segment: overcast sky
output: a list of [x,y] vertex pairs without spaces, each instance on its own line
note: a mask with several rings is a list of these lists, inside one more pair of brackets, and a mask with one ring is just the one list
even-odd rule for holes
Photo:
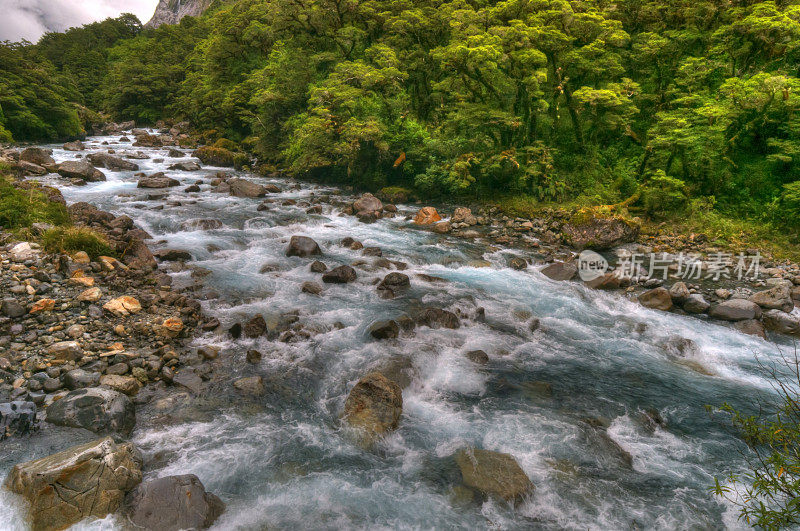
[[18,41],[24,39],[35,42],[47,31],[63,31],[71,27],[78,26],[111,17],[115,17],[125,12],[133,13],[144,23],[150,19],[159,0],[0,0],[0,40]]

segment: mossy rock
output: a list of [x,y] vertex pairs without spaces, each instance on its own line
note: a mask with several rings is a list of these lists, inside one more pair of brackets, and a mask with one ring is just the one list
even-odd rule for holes
[[238,145],[234,141],[224,138],[219,138],[212,146],[216,148],[225,149],[231,151],[238,151],[239,149]]
[[562,237],[567,244],[578,249],[607,250],[635,240],[639,233],[640,228],[638,223],[621,215],[601,212],[595,209],[582,209],[575,213],[563,226]]
[[383,201],[390,203],[404,203],[413,198],[414,194],[412,190],[406,188],[395,186],[383,187],[377,194],[377,197]]
[[233,167],[234,165],[235,153],[227,149],[210,146],[203,146],[195,151],[193,155],[199,159],[200,159],[203,164],[208,165],[224,167]]

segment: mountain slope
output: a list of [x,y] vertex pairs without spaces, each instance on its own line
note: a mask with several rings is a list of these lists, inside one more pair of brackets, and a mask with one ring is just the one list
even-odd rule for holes
[[160,0],[153,16],[146,26],[153,28],[166,24],[176,24],[185,16],[200,16],[210,5],[213,0]]

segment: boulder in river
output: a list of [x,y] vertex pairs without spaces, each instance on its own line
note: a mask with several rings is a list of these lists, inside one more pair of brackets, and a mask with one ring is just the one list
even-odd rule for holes
[[307,257],[315,255],[321,255],[322,252],[317,242],[310,238],[305,236],[292,236],[289,245],[286,250],[285,253],[287,257],[297,256],[298,257]]
[[408,276],[402,273],[396,272],[392,272],[385,276],[383,280],[378,284],[377,288],[379,292],[385,298],[392,298],[400,291],[410,286],[410,280]]
[[800,336],[800,320],[796,317],[786,312],[776,309],[772,309],[764,312],[762,318],[763,323],[766,329],[787,335]]
[[242,331],[246,338],[255,338],[265,334],[267,330],[267,325],[265,319],[261,314],[257,314],[243,325]]
[[422,207],[417,213],[414,218],[413,223],[420,225],[429,225],[441,221],[442,218],[434,207]]
[[571,262],[554,262],[544,267],[540,272],[552,280],[563,281],[571,280],[577,273],[577,267]]
[[87,158],[94,166],[108,169],[114,171],[137,171],[140,169],[138,165],[129,161],[112,155],[107,153],[92,153],[87,156]]
[[729,321],[738,321],[752,319],[757,319],[761,317],[761,308],[754,302],[743,299],[732,299],[720,303],[710,309],[709,315],[713,318]]
[[126,493],[138,485],[142,479],[142,456],[131,443],[118,444],[110,437],[101,439],[77,446],[40,459],[15,465],[5,480],[4,486],[27,500],[30,522],[33,530],[57,530],[64,529],[88,517],[102,518],[116,511],[120,506]]
[[137,134],[135,140],[133,144],[134,147],[162,147],[162,141],[160,137],[153,135],[151,135],[145,132],[141,132],[141,134]]
[[198,171],[201,169],[200,165],[195,162],[191,161],[186,161],[170,165],[169,168],[170,170],[174,170],[190,172]]
[[190,474],[163,477],[142,483],[127,495],[125,502],[125,514],[133,525],[141,529],[165,531],[176,531],[184,529],[205,529],[211,526],[225,510],[225,505],[216,495],[207,492],[198,477]]
[[534,486],[514,457],[509,454],[480,449],[461,449],[455,455],[455,460],[460,470],[464,485],[480,492],[484,495],[494,497],[513,503],[518,501],[533,491]]
[[399,333],[399,325],[393,320],[383,320],[373,323],[369,328],[369,332],[372,337],[379,340],[386,339],[393,339],[398,337]]
[[81,141],[77,141],[67,142],[62,146],[64,150],[69,151],[82,151],[86,149],[84,145]]
[[90,387],[71,391],[46,409],[46,421],[56,425],[83,428],[100,434],[117,433],[128,435],[133,430],[136,418],[134,405],[128,397],[115,390],[97,387]]
[[477,224],[477,219],[472,213],[471,209],[464,207],[457,207],[454,212],[450,220],[454,224],[462,224],[472,226]]
[[35,403],[18,400],[4,403],[0,403],[0,442],[10,436],[19,435],[25,435],[34,429],[37,418],[37,411]]
[[381,201],[370,193],[365,193],[352,204],[353,212],[358,216],[367,214],[380,213],[383,209],[383,205]]
[[71,179],[79,179],[88,182],[97,182],[106,180],[106,176],[85,160],[69,160],[58,165],[57,169],[57,173],[63,177]]
[[700,314],[704,313],[709,309],[710,305],[705,299],[702,294],[690,294],[683,303],[683,308],[687,313],[694,314]]
[[435,329],[439,328],[458,329],[460,326],[460,322],[457,315],[449,311],[437,308],[425,308],[417,317],[418,324]]
[[323,282],[341,284],[352,282],[356,280],[357,276],[356,271],[351,266],[345,265],[341,265],[323,274],[322,278]]
[[669,291],[663,287],[658,287],[647,291],[639,295],[638,299],[641,305],[654,310],[669,311],[673,306],[672,297]]
[[141,176],[138,181],[137,188],[156,189],[162,189],[172,187],[180,186],[180,181],[166,176],[162,171],[148,176]]
[[223,223],[216,219],[201,219],[191,219],[186,221],[181,224],[181,230],[190,231],[203,230],[203,231],[219,229],[223,227]]
[[268,193],[265,187],[259,184],[240,178],[235,178],[227,180],[227,183],[230,188],[230,195],[237,197],[250,198],[264,197]]
[[19,156],[19,160],[35,164],[39,166],[46,166],[56,163],[52,156],[52,150],[38,147],[30,147],[23,149]]
[[344,418],[349,425],[362,430],[366,438],[365,442],[372,443],[377,438],[397,428],[402,411],[402,392],[400,387],[378,372],[373,372],[360,379],[351,391],[345,403]]
[[675,283],[669,288],[669,292],[671,297],[674,304],[682,304],[689,298],[691,294],[687,286],[684,282],[679,281]]

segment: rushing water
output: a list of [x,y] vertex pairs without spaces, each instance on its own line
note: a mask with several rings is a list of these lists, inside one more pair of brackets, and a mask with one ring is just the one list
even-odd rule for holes
[[[145,173],[162,171],[183,182],[163,199],[147,200],[147,195],[162,192],[137,189],[133,172],[107,172],[108,181],[81,187],[60,186],[68,202],[87,201],[116,214],[127,214],[164,246],[190,250],[196,259],[190,264],[209,270],[202,289],[219,295],[206,303],[206,313],[218,317],[225,327],[259,313],[269,317],[296,310],[305,327],[319,332],[308,340],[289,344],[263,339],[231,341],[226,335],[207,334],[195,343],[222,345],[230,378],[261,374],[268,386],[264,399],[236,399],[219,389],[231,388],[227,379],[200,401],[175,400],[173,408],[201,412],[165,417],[162,410],[150,405],[141,408],[133,439],[150,462],[146,477],[192,472],[228,504],[215,529],[469,528],[694,529],[737,527],[736,510],[719,502],[708,490],[716,477],[741,468],[741,443],[703,408],[727,401],[739,404],[770,387],[757,370],[755,355],[772,356],[775,345],[699,319],[647,310],[619,295],[588,290],[577,283],[553,282],[533,268],[518,272],[504,266],[512,252],[419,230],[399,217],[364,225],[326,205],[322,215],[307,215],[303,206],[281,206],[282,201],[331,194],[334,189],[273,179],[284,190],[264,213],[255,210],[260,201],[211,193],[209,182],[218,169],[206,168],[199,172],[167,171],[169,165],[186,159],[170,159],[166,149],[140,148],[153,159],[137,161]],[[393,362],[414,376],[403,392],[403,414],[399,429],[371,453],[354,444],[338,421],[348,391],[362,375]],[[383,257],[408,262],[412,289],[394,300],[380,299],[372,282],[388,272],[366,266],[354,285],[327,285],[321,297],[301,293],[301,283],[320,278],[308,270],[310,260],[283,256],[290,235],[309,235],[319,242],[329,267],[362,259],[361,253],[338,245],[346,235],[383,250]],[[513,454],[537,488],[532,498],[514,509],[493,502],[461,503],[451,489],[460,479],[448,456],[467,444]],[[470,314],[485,307],[486,322],[464,319],[458,330],[421,328],[396,340],[378,342],[368,338],[367,327],[377,319],[395,318],[420,306],[437,306]],[[671,354],[667,343],[676,336],[693,340],[700,347],[686,359]],[[218,218],[225,226],[211,231],[185,231],[182,222],[196,218]],[[90,139],[89,150],[131,148],[110,137]],[[642,414],[651,407],[659,411],[667,427],[648,428]],[[478,348],[489,353],[490,364],[479,367],[463,355]],[[265,353],[257,367],[244,361],[250,347]],[[0,511],[10,527],[20,526],[16,509]],[[191,283],[189,270],[175,273],[176,285]],[[57,162],[77,156],[53,146]],[[83,527],[114,528],[113,517]],[[416,277],[419,272],[447,280],[430,284]],[[182,189],[202,179],[201,193],[186,193]],[[539,317],[542,326],[531,333],[529,318]],[[607,430],[593,428],[586,419],[608,423]],[[488,260],[492,267],[474,267],[474,259]],[[552,384],[552,394],[543,391],[541,382]],[[267,263],[273,271],[259,273]]]

